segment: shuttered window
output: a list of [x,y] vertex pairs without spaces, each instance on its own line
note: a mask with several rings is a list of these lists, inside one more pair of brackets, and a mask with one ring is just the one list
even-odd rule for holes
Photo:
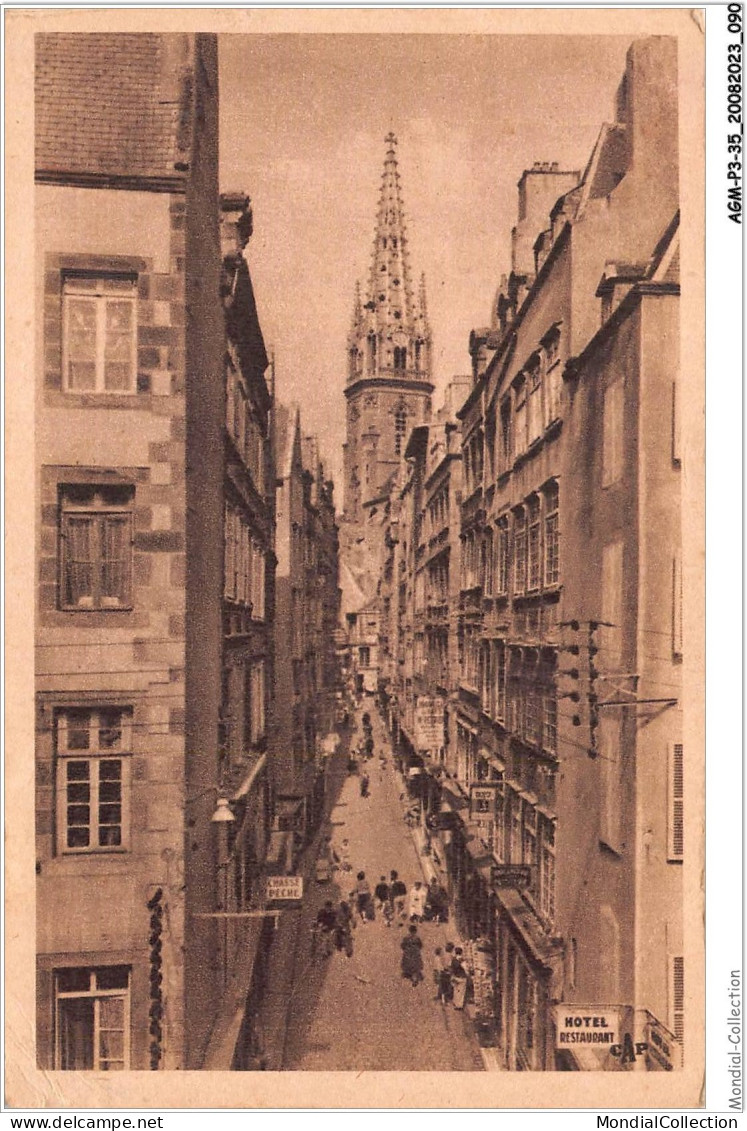
[[669,957],[669,1026],[680,1044],[684,1046],[684,957],[679,955]]
[[679,861],[683,859],[684,843],[684,762],[683,743],[672,743],[669,748],[668,787],[668,831],[667,858],[671,861]]

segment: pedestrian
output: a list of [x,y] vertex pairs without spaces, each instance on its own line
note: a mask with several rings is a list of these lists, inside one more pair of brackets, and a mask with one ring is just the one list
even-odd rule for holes
[[355,920],[350,906],[344,899],[340,903],[336,917],[335,942],[338,951],[345,951],[347,957],[351,958],[353,954],[353,937],[352,932],[355,926]]
[[360,796],[363,798],[367,798],[369,795],[369,788],[370,780],[368,774],[364,772],[360,780]]
[[408,916],[411,922],[422,922],[424,914],[427,892],[421,881],[417,880],[410,892],[408,904]]
[[455,1010],[463,1010],[465,1004],[468,982],[467,972],[464,965],[463,952],[462,948],[455,946],[450,966],[450,977],[453,990],[453,1002]]
[[409,927],[408,933],[403,939],[401,943],[402,954],[401,965],[402,976],[412,982],[413,987],[417,986],[423,979],[422,941],[417,934],[417,928],[414,924]]
[[365,924],[369,918],[374,919],[374,910],[371,897],[371,889],[363,871],[357,873],[356,884],[354,891],[356,900],[356,908],[362,924]]
[[388,906],[390,899],[390,889],[385,876],[382,875],[379,882],[374,889],[374,894],[378,910],[384,912],[385,907]]
[[392,906],[393,914],[396,914],[400,920],[400,925],[405,919],[405,902],[407,894],[407,888],[403,881],[399,879],[397,870],[390,871],[390,901]]
[[436,995],[435,1000],[445,1004],[451,1000],[451,980],[450,969],[451,961],[450,956],[443,951],[441,947],[436,947],[434,954],[434,979],[436,986]]
[[328,957],[332,954],[333,934],[337,920],[336,914],[331,900],[327,900],[317,914],[315,926],[317,934],[323,944],[323,951],[324,957]]
[[350,847],[348,838],[343,838],[339,851],[336,855],[342,870],[348,872],[352,870],[352,867],[350,861]]

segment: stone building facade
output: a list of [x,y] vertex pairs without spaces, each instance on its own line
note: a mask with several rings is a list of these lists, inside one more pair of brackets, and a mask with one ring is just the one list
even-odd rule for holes
[[302,435],[300,410],[277,404],[275,430],[278,459],[277,484],[277,611],[275,634],[277,702],[286,706],[277,711],[272,738],[278,754],[273,766],[273,786],[279,812],[278,831],[293,833],[296,849],[317,826],[324,806],[324,770],[322,742],[334,728],[335,694],[339,684],[337,648],[335,633],[340,614],[338,529],[335,517],[333,485],[326,475],[315,438]]
[[[271,504],[227,420],[227,375],[251,386],[260,438],[251,454],[272,484],[266,433],[268,390],[262,390],[264,359],[248,275],[234,239],[222,253],[218,185],[218,42],[211,35],[37,35],[35,223],[38,322],[36,326],[37,790],[37,1034],[39,1066],[49,1069],[200,1068],[221,1015],[232,966],[231,942],[215,917],[237,884],[214,818],[221,791],[236,797],[262,750],[238,724],[233,671],[242,651],[265,655],[263,620],[272,610]],[[223,564],[229,493],[232,507],[255,516],[255,542],[267,566],[262,592],[230,591]]]
[[[647,1047],[646,1068],[677,1067],[684,1042],[685,960],[682,930],[683,758],[681,731],[681,530],[677,407],[679,350],[677,65],[675,41],[654,37],[631,44],[611,123],[603,126],[584,173],[536,163],[521,176],[510,274],[501,280],[488,326],[471,332],[472,386],[459,409],[461,492],[447,531],[438,501],[442,472],[427,474],[431,428],[416,427],[408,442],[409,468],[392,504],[382,596],[392,686],[391,721],[415,783],[433,854],[446,867],[460,922],[471,939],[485,938],[494,948],[497,974],[492,1026],[506,1069],[622,1068],[610,1049],[559,1045],[556,1003],[613,1004],[622,1030]],[[443,753],[427,751],[417,737],[419,699],[443,694],[447,705]],[[456,645],[451,688],[442,680]],[[438,568],[449,544],[449,569]],[[460,548],[454,554],[453,518]]]

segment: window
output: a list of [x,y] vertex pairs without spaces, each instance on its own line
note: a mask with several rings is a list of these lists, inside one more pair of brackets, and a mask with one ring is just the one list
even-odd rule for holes
[[515,513],[514,522],[514,593],[520,595],[524,593],[526,584],[527,536],[525,511],[521,509]]
[[559,557],[559,508],[558,485],[554,481],[545,489],[545,532],[544,561],[544,585],[548,587],[559,584],[560,580]]
[[684,760],[682,743],[674,743],[669,746],[668,757],[668,811],[667,834],[667,860],[672,861],[679,861],[683,860],[684,844]]
[[553,922],[555,915],[555,825],[553,821],[543,818],[541,826],[540,881],[540,911],[546,920]]
[[394,347],[393,356],[395,369],[400,369],[404,370],[406,368],[407,352],[406,347]]
[[622,475],[623,461],[623,429],[624,385],[621,379],[606,388],[604,395],[603,420],[603,455],[602,486],[607,487],[618,481]]
[[250,734],[252,745],[257,743],[265,736],[265,681],[264,660],[251,664],[250,671],[250,699],[251,729]]
[[498,721],[504,723],[506,716],[506,669],[505,646],[502,641],[496,645],[495,675],[496,685],[495,712],[495,716]]
[[522,800],[516,791],[509,791],[509,859],[506,863],[519,864],[523,863],[522,846]]
[[560,417],[561,378],[560,351],[560,332],[556,329],[544,339],[545,363],[545,426],[548,426]]
[[528,591],[535,591],[539,589],[541,580],[541,528],[539,499],[535,494],[529,501],[528,560]]
[[251,545],[252,564],[251,569],[251,589],[252,619],[257,620],[264,620],[265,616],[265,555],[261,546],[252,540]]
[[505,862],[505,789],[504,774],[500,772],[497,779],[496,790],[495,825],[493,842],[494,854],[499,863]]
[[63,279],[63,388],[70,393],[132,394],[136,392],[136,313],[137,279],[131,276],[108,276],[70,275]]
[[508,589],[509,556],[508,523],[506,518],[499,520],[496,543],[496,594],[505,595]]
[[57,762],[57,846],[60,853],[122,850],[129,847],[129,804],[131,733],[131,712],[121,708],[102,707],[97,709],[68,708],[56,716]]
[[531,870],[530,877],[530,888],[534,893],[537,889],[537,865],[538,861],[537,842],[537,812],[535,806],[526,801],[523,807],[523,863],[530,866]]
[[508,397],[501,403],[500,412],[500,472],[504,472],[508,470],[511,464],[512,454],[511,404],[510,397]]
[[124,965],[90,969],[76,968],[57,970],[55,977],[55,1010],[56,1048],[55,1067],[59,1070],[89,1070],[102,1071],[125,1070],[130,1067],[129,1033],[130,1025],[130,969]]
[[61,510],[61,531],[60,606],[65,609],[93,610],[122,609],[131,605],[132,517],[133,488],[127,486],[65,485],[60,488]]
[[527,388],[525,379],[523,375],[515,386],[515,455],[520,455],[526,450],[527,440]]
[[483,583],[485,595],[492,596],[494,589],[494,551],[493,547],[494,537],[492,528],[487,528],[484,534],[482,548],[481,579]]
[[403,443],[405,437],[407,424],[406,410],[401,406],[395,411],[395,455],[402,455]]
[[554,686],[545,686],[542,692],[542,708],[543,712],[542,733],[542,746],[546,752],[553,755],[557,754],[557,694]]
[[528,439],[530,443],[539,438],[543,430],[542,392],[541,370],[539,357],[535,356],[530,363],[527,374],[528,400]]

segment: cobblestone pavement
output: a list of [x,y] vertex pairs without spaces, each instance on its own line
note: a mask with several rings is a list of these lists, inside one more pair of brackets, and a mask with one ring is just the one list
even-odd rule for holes
[[[318,884],[311,882],[300,922],[283,1067],[291,1070],[379,1070],[476,1071],[485,1068],[468,1016],[436,1001],[432,972],[434,948],[449,939],[449,925],[423,924],[418,929],[423,941],[425,980],[415,988],[400,976],[400,946],[406,927],[394,925],[389,929],[381,916],[354,931],[354,953],[350,959],[337,951],[329,958],[311,955],[311,926],[322,902],[346,898],[358,870],[363,870],[373,889],[380,876],[396,868],[409,888],[422,874],[411,836],[402,816],[401,783],[393,767],[383,726],[370,700],[363,705],[374,721],[375,756],[367,764],[371,780],[370,797],[361,799],[357,775],[346,776],[344,766],[336,766],[337,781],[329,783],[338,799],[331,813],[332,842],[339,845],[344,836],[350,841],[352,872],[336,872],[329,883]],[[382,746],[387,753],[388,767],[380,772],[378,754]]]

